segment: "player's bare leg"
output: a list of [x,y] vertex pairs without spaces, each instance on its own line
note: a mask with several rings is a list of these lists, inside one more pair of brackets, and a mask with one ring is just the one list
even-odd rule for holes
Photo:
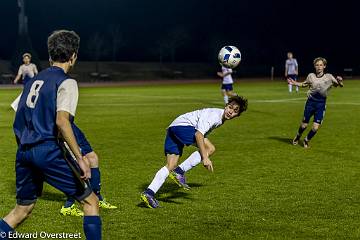
[[166,166],[162,167],[156,174],[153,180],[146,190],[140,195],[141,199],[146,205],[147,207],[152,208],[157,208],[159,207],[159,203],[154,197],[156,193],[160,188],[163,184],[171,171],[177,166],[178,162],[180,156],[175,154],[167,154],[166,157],[167,162]]
[[3,219],[6,223],[14,229],[30,215],[35,205],[35,203],[28,205],[21,205],[17,204],[13,210],[5,217]]
[[[183,188],[185,190],[190,190],[190,186],[186,183],[185,173],[190,170],[196,166],[200,163],[201,163],[201,156],[199,152],[200,151],[195,151],[183,162],[170,173],[170,177],[178,186]],[[215,151],[215,147],[210,141],[208,138],[204,138],[205,147],[207,151],[208,156],[210,157]]]

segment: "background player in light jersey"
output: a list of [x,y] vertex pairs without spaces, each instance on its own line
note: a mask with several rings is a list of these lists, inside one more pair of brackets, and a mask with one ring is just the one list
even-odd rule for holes
[[[82,155],[86,157],[89,161],[91,172],[90,184],[92,189],[98,198],[99,200],[99,207],[106,209],[116,209],[117,207],[111,204],[104,199],[100,192],[101,188],[101,177],[99,166],[99,161],[98,156],[93,150],[90,144],[86,138],[84,133],[72,122],[72,128],[77,142],[78,142],[80,149]],[[75,204],[75,199],[69,196],[64,205],[59,212],[63,215],[78,216],[83,216],[84,214]]]
[[222,70],[221,72],[217,72],[217,75],[222,78],[223,78],[221,89],[224,100],[224,103],[227,104],[228,102],[229,97],[236,96],[237,94],[233,92],[233,79],[231,73],[232,75],[233,71],[231,68],[227,68],[222,66]]
[[[49,58],[53,61],[53,66],[40,72],[37,76],[25,83],[23,92],[21,96],[13,127],[18,145],[16,157],[16,193],[17,203],[14,209],[0,221],[0,231],[2,239],[9,239],[10,232],[29,216],[35,205],[37,198],[41,194],[44,181],[66,194],[75,198],[84,204],[84,213],[83,228],[87,240],[101,240],[101,221],[99,214],[98,198],[89,186],[88,180],[91,176],[88,160],[81,154],[71,126],[75,115],[78,99],[78,90],[76,81],[66,74],[75,64],[79,47],[80,37],[73,31],[60,30],[51,34],[48,39]],[[70,157],[69,152],[65,152],[62,143],[66,142],[76,158],[76,162]]]
[[[187,113],[176,118],[168,127],[165,142],[164,151],[166,156],[167,164],[157,172],[153,180],[146,190],[141,195],[141,200],[150,208],[155,208],[159,207],[159,202],[155,199],[155,195],[171,172],[176,168],[176,173],[172,173],[173,177],[171,178],[181,177],[175,181],[186,189],[188,187],[185,181],[184,173],[194,167],[202,161],[204,167],[213,172],[213,167],[212,162],[209,157],[215,150],[214,146],[207,137],[210,132],[222,125],[225,121],[230,120],[238,116],[247,109],[247,99],[239,96],[236,96],[229,99],[229,103],[225,107],[225,109],[213,108],[207,108]],[[191,145],[196,145],[199,150],[195,152],[177,168],[179,158],[182,154],[184,146],[188,146]]]
[[[23,64],[19,68],[18,73],[14,81],[14,84],[16,84],[21,80],[23,81],[20,81],[24,84],[29,80],[39,73],[35,64],[31,63],[31,54],[29,53],[24,53],[23,56]],[[12,103],[11,106],[14,109],[15,104],[17,106],[21,96],[20,94]]]
[[[285,77],[286,79],[290,78],[297,82],[298,79],[298,64],[296,59],[294,57],[293,59],[293,54],[292,52],[288,52],[287,55],[288,59],[286,60],[285,67]],[[292,84],[288,84],[288,90],[290,94],[292,91]],[[297,85],[296,87],[296,92],[300,91],[299,90],[299,88]]]
[[332,86],[338,86],[343,87],[343,79],[338,75],[335,79],[333,75],[324,72],[327,64],[326,58],[318,57],[313,62],[315,69],[315,73],[310,73],[304,82],[299,83],[290,78],[288,80],[289,84],[290,84],[302,87],[309,87],[308,96],[305,106],[303,119],[298,131],[292,142],[294,146],[297,145],[303,132],[304,132],[307,127],[311,117],[314,116],[312,129],[310,131],[303,141],[303,146],[308,149],[309,145],[309,142],[314,136],[317,132],[319,128],[322,123],[325,113],[326,107],[326,101],[328,92]]
[[14,80],[14,84],[18,83],[21,79],[22,81],[22,83],[25,84],[25,83],[39,73],[35,64],[31,63],[31,54],[29,53],[24,53],[23,56],[23,64],[19,68],[18,73],[15,79]]

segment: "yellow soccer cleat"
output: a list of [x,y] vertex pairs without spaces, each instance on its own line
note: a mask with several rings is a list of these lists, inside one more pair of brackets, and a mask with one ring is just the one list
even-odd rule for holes
[[117,209],[118,207],[114,205],[111,204],[104,199],[100,201],[99,202],[99,207],[105,209]]
[[60,211],[61,214],[65,216],[70,216],[83,217],[84,215],[83,211],[78,208],[75,204],[73,204],[69,207],[67,207],[67,208],[63,206]]

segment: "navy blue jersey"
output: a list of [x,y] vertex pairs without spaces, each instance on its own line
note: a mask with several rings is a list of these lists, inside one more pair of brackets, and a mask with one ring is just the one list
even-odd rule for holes
[[25,83],[23,91],[18,107],[13,127],[17,140],[20,145],[33,145],[48,140],[54,140],[58,137],[58,132],[56,124],[57,102],[57,96],[58,88],[64,80],[69,79],[69,77],[60,67],[49,67],[41,72],[29,81]]

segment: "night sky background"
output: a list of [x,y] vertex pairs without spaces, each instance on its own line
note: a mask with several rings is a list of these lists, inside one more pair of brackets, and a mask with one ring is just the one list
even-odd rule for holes
[[[79,60],[93,60],[93,54],[91,41],[100,37],[103,44],[101,48],[100,60],[137,61],[159,61],[160,51],[162,51],[162,61],[189,62],[215,62],[217,53],[223,45],[233,45],[238,47],[243,54],[242,64],[249,66],[272,66],[283,67],[287,51],[293,51],[301,66],[311,70],[313,58],[320,56],[327,57],[330,66],[340,69],[345,67],[360,68],[359,7],[358,1],[336,1],[332,3],[328,1],[273,1],[235,0],[231,1],[197,0],[159,0],[155,1],[145,0],[64,0],[60,1],[40,0],[26,0],[26,12],[29,19],[28,28],[33,47],[41,59],[47,59],[46,38],[54,30],[63,28],[77,31],[81,38]],[[15,49],[18,31],[18,8],[16,0],[0,0],[0,26],[1,32],[0,59],[10,59]],[[115,55],[111,50],[111,32],[117,28],[120,41]],[[174,42],[169,48],[163,47],[170,42]]]

